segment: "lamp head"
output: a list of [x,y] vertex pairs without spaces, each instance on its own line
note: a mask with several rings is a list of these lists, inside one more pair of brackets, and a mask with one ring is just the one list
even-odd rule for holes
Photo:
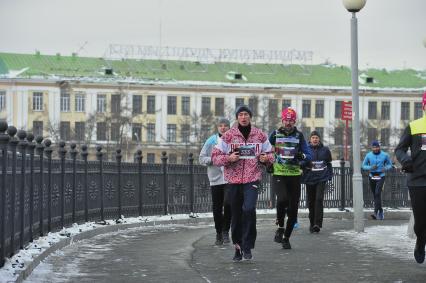
[[365,6],[366,2],[366,0],[342,0],[343,4],[348,11],[350,12],[354,12],[354,13],[358,12]]

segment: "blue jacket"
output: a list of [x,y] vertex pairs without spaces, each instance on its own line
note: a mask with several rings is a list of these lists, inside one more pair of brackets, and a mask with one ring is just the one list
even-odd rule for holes
[[[392,162],[388,154],[382,151],[381,151],[377,154],[372,153],[374,152],[369,152],[366,156],[364,160],[362,165],[362,169],[370,171],[369,176],[372,177],[373,173],[380,174],[381,177],[385,176],[385,175],[384,171],[392,168]],[[374,169],[371,168],[375,165],[378,167]]]
[[320,143],[318,146],[314,146],[311,144],[308,145],[311,150],[312,154],[312,160],[311,165],[305,168],[302,178],[302,183],[309,185],[313,185],[321,182],[325,182],[331,179],[333,175],[332,166],[331,164],[332,158],[329,148]]

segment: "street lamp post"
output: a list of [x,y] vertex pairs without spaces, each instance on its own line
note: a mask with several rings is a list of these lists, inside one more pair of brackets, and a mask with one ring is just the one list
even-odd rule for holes
[[366,0],[343,0],[343,4],[348,11],[352,13],[351,24],[351,62],[352,84],[352,100],[353,122],[353,137],[352,141],[353,157],[353,175],[352,179],[353,187],[353,199],[354,221],[354,230],[357,232],[364,232],[363,194],[363,190],[361,170],[360,151],[360,120],[358,86],[358,55],[357,22],[356,13],[360,11],[365,6]]

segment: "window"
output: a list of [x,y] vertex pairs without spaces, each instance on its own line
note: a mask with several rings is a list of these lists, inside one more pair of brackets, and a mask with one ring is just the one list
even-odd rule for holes
[[148,123],[147,126],[147,141],[150,142],[155,142],[155,124],[151,123]]
[[237,108],[242,105],[244,105],[244,98],[236,98],[235,101],[235,108]]
[[222,116],[223,118],[224,114],[224,98],[215,98],[215,115],[218,116]]
[[181,99],[181,109],[182,115],[190,115],[190,97],[184,96]]
[[135,114],[141,114],[142,112],[142,96],[140,95],[133,95],[132,98],[132,113]]
[[249,107],[252,111],[252,115],[255,116],[256,116],[258,107],[258,101],[257,97],[252,97],[254,98],[249,98],[249,105],[248,105]]
[[111,95],[111,113],[113,113],[117,114],[121,112],[121,95],[119,94],[114,94],[116,95]]
[[70,140],[70,122],[60,122],[60,136],[61,140],[66,141]]
[[167,142],[176,142],[176,124],[167,124]]
[[324,118],[324,100],[316,100],[315,107],[315,118]]
[[75,96],[75,111],[78,112],[84,112],[85,110],[85,94],[83,93],[76,93]]
[[182,124],[181,127],[181,138],[182,142],[187,143],[190,141],[190,125],[188,124]]
[[415,102],[414,105],[414,119],[418,119],[422,117],[423,116],[422,111],[423,113],[422,108],[422,103],[420,102]]
[[176,115],[176,111],[177,105],[176,107],[177,101],[177,97],[175,96],[168,96],[167,99],[167,114],[170,115]]
[[211,114],[211,101],[210,97],[202,97],[202,104],[201,115],[203,116],[207,116]]
[[382,102],[381,107],[381,119],[384,120],[389,120],[390,118],[390,102]]
[[63,92],[61,89],[60,100],[60,111],[63,112],[69,112],[70,110],[70,94],[67,92]]
[[309,100],[303,100],[302,103],[302,118],[310,118],[311,116],[311,101]]
[[340,119],[341,119],[342,115],[342,101],[335,101],[335,116],[333,117]]
[[375,128],[368,128],[368,144],[370,145],[373,141],[378,139],[377,134],[377,129]]
[[114,141],[119,141],[120,139],[121,134],[120,131],[120,123],[111,123],[111,140]]
[[142,124],[138,123],[133,123],[132,126],[132,141],[134,141],[138,142],[139,145],[142,139]]
[[282,102],[282,109],[287,109],[285,108],[291,107],[291,100],[289,99],[283,99]]
[[410,112],[410,106],[409,102],[401,102],[401,120],[409,120]]
[[153,164],[154,162],[155,164],[155,154],[153,153],[147,153],[147,163]]
[[381,130],[381,137],[380,142],[382,146],[389,146],[390,144],[390,129],[388,128],[384,128],[382,129]]
[[168,162],[171,164],[176,164],[177,162],[177,155],[175,154],[171,154],[173,153],[169,154],[168,158]]
[[377,102],[371,101],[369,101],[368,104],[368,119],[377,119]]
[[41,92],[34,92],[33,95],[33,110],[36,111],[43,111],[43,93]]
[[5,109],[6,105],[6,91],[0,91],[0,111],[3,111]]
[[106,95],[104,94],[98,94],[97,97],[97,111],[98,113],[102,113],[106,112]]
[[101,141],[105,141],[107,139],[106,136],[106,123],[104,122],[98,122],[97,125],[96,133],[97,135],[97,140]]
[[150,114],[155,114],[155,96],[150,96],[152,95],[148,96],[147,97],[147,113]]
[[43,121],[33,121],[33,133],[35,137],[42,136],[43,136]]
[[80,141],[81,141],[85,140],[85,122],[75,122],[75,140]]

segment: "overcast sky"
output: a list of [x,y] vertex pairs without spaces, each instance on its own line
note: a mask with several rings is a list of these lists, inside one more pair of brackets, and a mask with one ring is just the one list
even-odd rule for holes
[[[34,53],[37,49],[43,54],[55,54],[59,52],[64,55],[79,51],[80,56],[89,56],[102,57],[110,44],[126,44],[163,46],[283,50],[313,50],[313,64],[321,63],[327,60],[340,65],[350,65],[350,15],[344,8],[340,0],[130,0],[0,0],[0,52]],[[426,35],[426,0],[367,0],[367,4],[358,15],[359,28],[359,68],[371,67],[397,69],[406,67],[426,70],[426,48],[422,45]]]

